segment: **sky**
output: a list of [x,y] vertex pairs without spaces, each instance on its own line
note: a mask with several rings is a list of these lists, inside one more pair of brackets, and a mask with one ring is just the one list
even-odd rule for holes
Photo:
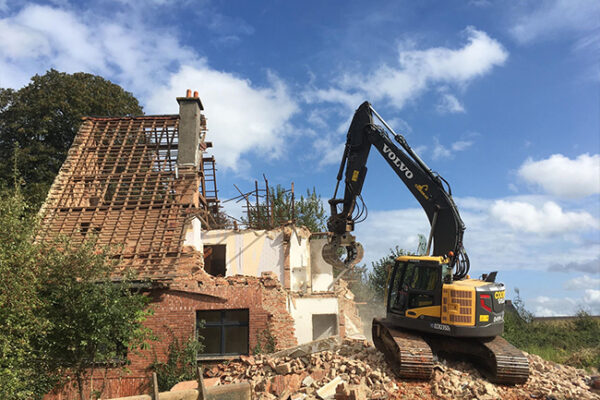
[[[183,96],[187,88],[200,91],[218,170],[219,197],[223,200],[238,195],[234,185],[249,191],[264,173],[271,183],[293,184],[300,194],[314,187],[325,202],[332,195],[348,126],[355,109],[367,99],[396,132],[401,133],[426,163],[448,181],[466,227],[464,243],[471,260],[471,277],[497,269],[498,279],[507,285],[509,298],[515,298],[517,288],[527,308],[537,316],[570,315],[582,309],[600,315],[600,3],[596,0],[469,0],[448,2],[420,1],[330,1],[150,0],[40,1],[0,0],[0,87],[17,89],[51,68],[70,73],[82,71],[100,75],[123,87],[139,99],[147,114],[167,114],[179,111],[174,97]],[[394,246],[415,251],[419,234],[429,234],[425,212],[375,150],[370,156],[363,194],[369,216],[354,232],[365,248],[366,264],[387,255]],[[235,215],[240,210],[229,201],[227,211]]]

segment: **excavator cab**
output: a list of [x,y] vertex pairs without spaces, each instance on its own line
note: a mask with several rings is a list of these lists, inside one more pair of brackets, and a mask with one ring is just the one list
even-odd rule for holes
[[412,318],[439,318],[441,301],[441,284],[451,278],[451,269],[448,265],[448,261],[440,257],[432,257],[402,256],[397,258],[391,274],[387,303],[387,312],[394,315]]

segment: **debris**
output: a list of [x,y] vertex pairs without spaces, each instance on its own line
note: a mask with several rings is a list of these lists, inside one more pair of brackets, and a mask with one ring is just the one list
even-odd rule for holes
[[[312,400],[325,398],[340,400],[417,398],[422,399],[470,399],[491,400],[500,399],[517,400],[530,398],[545,399],[554,397],[560,399],[600,400],[600,395],[590,389],[595,382],[585,371],[546,361],[535,355],[528,355],[531,373],[530,378],[525,385],[505,386],[492,384],[482,376],[473,365],[463,361],[454,361],[440,358],[435,362],[433,378],[427,382],[404,381],[398,378],[385,360],[384,356],[365,340],[345,339],[342,343],[314,353],[294,353],[300,346],[270,355],[256,355],[206,368],[205,375],[220,378],[222,383],[248,380],[252,386],[254,397],[258,399],[273,400],[285,395],[294,400]],[[327,387],[327,393],[322,392]]]
[[320,399],[326,400],[333,399],[336,393],[336,388],[346,382],[339,376],[337,376],[331,381],[326,384],[318,390],[317,389],[317,394]]
[[327,350],[332,350],[340,346],[340,340],[339,336],[331,336],[331,337],[323,339],[313,341],[296,346],[286,349],[282,350],[271,355],[271,356],[276,358],[289,357],[299,357]]

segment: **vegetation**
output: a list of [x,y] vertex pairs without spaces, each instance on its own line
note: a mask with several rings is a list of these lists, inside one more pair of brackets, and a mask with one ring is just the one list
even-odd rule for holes
[[159,362],[156,355],[152,364],[151,368],[157,375],[158,386],[160,391],[168,391],[177,383],[188,380],[195,380],[197,377],[197,354],[202,351],[204,347],[201,342],[191,337],[183,343],[174,335],[172,335],[172,340],[169,345],[167,362]]
[[368,270],[366,265],[356,266],[351,271],[346,274],[344,279],[349,282],[349,286],[358,302],[366,302],[370,304],[383,304],[387,290],[389,275],[394,264],[394,260],[401,255],[408,254],[408,252],[396,246],[395,248],[391,249],[389,254],[370,264],[372,269]]
[[45,357],[33,344],[34,338],[45,333],[51,323],[41,315],[43,301],[38,295],[40,285],[39,272],[42,268],[36,246],[31,246],[33,219],[21,195],[18,190],[14,193],[0,193],[0,277],[0,350],[0,399],[27,399],[39,396],[51,388],[57,377],[45,373]]
[[0,88],[0,186],[10,187],[12,180],[12,162],[14,149],[19,148],[18,162],[25,182],[24,195],[34,208],[39,207],[45,198],[46,194],[65,158],[68,150],[79,127],[83,116],[114,116],[143,114],[142,108],[133,95],[125,91],[119,86],[101,77],[85,73],[65,74],[52,69],[45,74],[32,77],[30,84],[18,90]]
[[252,350],[252,354],[269,354],[275,352],[276,348],[276,340],[269,329],[265,329],[257,335],[257,343]]
[[[298,198],[293,198],[291,191],[285,189],[280,185],[269,188],[269,201],[273,210],[267,210],[266,206],[259,206],[257,211],[256,207],[250,209],[249,219],[243,218],[242,222],[256,229],[268,229],[282,225],[290,221],[295,221],[296,224],[305,226],[312,232],[318,232],[326,230],[327,215],[322,204],[321,196],[317,194],[315,188],[311,191],[307,190],[306,197],[302,195]],[[272,212],[272,222],[270,216]]]
[[551,321],[535,321],[531,313],[526,310],[517,291],[517,296],[513,303],[518,313],[506,312],[505,317],[505,326],[503,337],[517,347],[529,353],[535,354],[548,360],[589,370],[600,370],[600,320],[593,318],[584,311],[580,311],[574,319]]
[[38,224],[25,202],[17,184],[15,189],[0,194],[0,324],[0,398],[21,399],[41,398],[66,374],[74,377],[82,400],[84,382],[95,368],[112,366],[123,361],[123,352],[141,345],[149,332],[142,327],[142,322],[147,315],[148,298],[136,292],[127,278],[116,284],[109,278],[113,266],[108,252],[98,247],[93,239],[77,246],[67,240],[49,243],[35,241]]
[[[559,321],[534,321],[534,315],[526,309],[517,288],[517,297],[512,301],[517,313],[505,312],[505,325],[503,337],[517,347],[529,353],[536,354],[547,360],[590,370],[600,370],[600,320],[593,318],[584,311],[580,311],[574,319]],[[358,302],[363,304],[359,306],[361,316],[370,327],[370,320],[375,316],[384,314],[385,310],[383,306],[389,272],[394,259],[398,256],[407,253],[403,250],[396,247],[388,255],[373,263],[369,272],[366,265],[356,267],[349,273],[345,277]]]

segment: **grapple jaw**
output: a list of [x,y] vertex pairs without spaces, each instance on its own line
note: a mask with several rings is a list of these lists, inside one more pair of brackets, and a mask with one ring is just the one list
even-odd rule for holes
[[354,266],[361,261],[364,255],[364,250],[361,244],[357,242],[354,236],[348,233],[341,235],[334,234],[326,245],[322,248],[322,255],[324,260],[336,268],[343,269]]

